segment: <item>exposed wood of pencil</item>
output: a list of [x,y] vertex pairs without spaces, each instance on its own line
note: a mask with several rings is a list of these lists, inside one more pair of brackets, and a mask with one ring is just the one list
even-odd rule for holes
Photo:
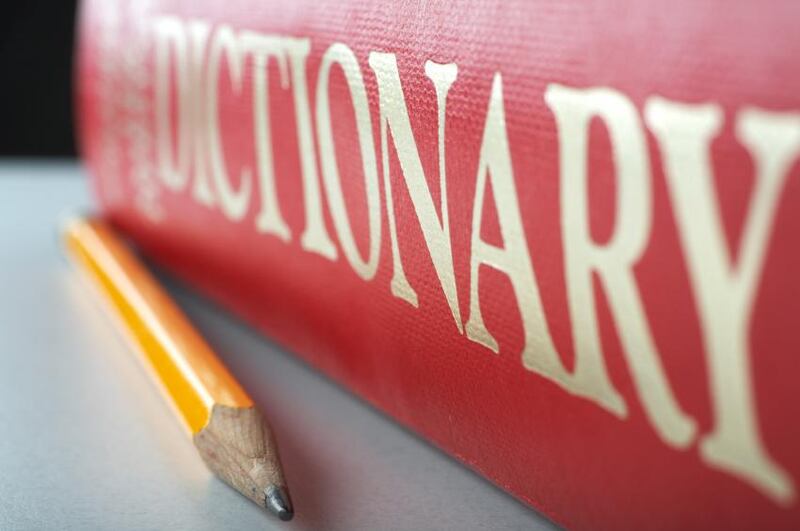
[[180,310],[145,267],[105,223],[96,219],[74,219],[65,227],[64,237],[68,254],[98,289],[127,336],[146,360],[154,375],[187,427],[200,454],[210,469],[238,491],[283,519],[291,519],[292,511],[274,440],[269,429],[249,397]]

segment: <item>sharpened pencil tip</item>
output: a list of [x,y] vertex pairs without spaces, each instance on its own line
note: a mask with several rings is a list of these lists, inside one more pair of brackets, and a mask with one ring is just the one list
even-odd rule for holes
[[273,484],[268,486],[265,490],[265,505],[267,509],[278,517],[281,521],[288,521],[292,519],[294,514],[291,501],[285,488]]

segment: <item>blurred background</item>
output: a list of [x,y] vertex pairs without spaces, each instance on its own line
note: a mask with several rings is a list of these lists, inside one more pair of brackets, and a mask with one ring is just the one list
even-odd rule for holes
[[35,157],[76,157],[75,135],[73,130],[72,73],[76,0],[18,0],[4,2],[0,12],[0,141],[0,156]]

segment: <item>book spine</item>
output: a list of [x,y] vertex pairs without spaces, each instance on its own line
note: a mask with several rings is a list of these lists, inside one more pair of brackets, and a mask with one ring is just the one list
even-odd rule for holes
[[783,1],[764,11],[754,4],[625,2],[576,3],[319,1],[194,3],[88,0],[82,7],[78,91],[84,157],[101,207],[146,253],[351,390],[558,522],[575,528],[728,527],[796,528],[799,524],[800,439],[798,398],[800,269],[800,90],[798,6]]

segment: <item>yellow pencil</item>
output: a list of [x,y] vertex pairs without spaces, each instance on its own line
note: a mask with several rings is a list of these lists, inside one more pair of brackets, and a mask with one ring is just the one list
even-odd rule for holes
[[97,287],[130,340],[147,361],[155,377],[183,420],[199,453],[210,469],[239,492],[284,520],[292,519],[293,510],[284,479],[275,443],[269,429],[249,397],[154,278],[107,224],[97,219],[77,219],[71,221],[65,226],[64,239],[68,255]]

